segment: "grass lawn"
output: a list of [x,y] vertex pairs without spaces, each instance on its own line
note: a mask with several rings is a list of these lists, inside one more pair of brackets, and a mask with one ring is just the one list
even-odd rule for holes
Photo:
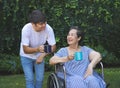
[[[24,75],[22,74],[18,75],[12,75],[4,76],[0,76],[0,88],[25,88],[25,84]],[[120,68],[110,68],[108,69],[107,67],[105,70],[104,68],[105,79],[107,83],[110,83],[110,87],[108,88],[120,88],[120,82],[119,84],[120,80]],[[43,88],[46,88],[47,81],[48,75],[51,73],[49,72],[45,72],[45,77],[44,84]]]

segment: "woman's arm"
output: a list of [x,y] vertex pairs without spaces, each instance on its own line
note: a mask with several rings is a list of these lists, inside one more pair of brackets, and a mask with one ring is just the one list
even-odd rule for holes
[[102,58],[100,53],[95,51],[93,51],[89,54],[89,58],[91,62],[90,61],[90,65],[94,68],[95,67],[97,63],[99,63]]
[[97,65],[95,64],[99,63],[102,58],[101,57],[100,53],[95,51],[91,51],[93,52],[90,52],[89,57],[90,61],[90,65],[89,63],[87,70],[86,68],[86,74],[85,72],[84,78],[88,77],[88,76],[93,74],[93,68]]
[[59,63],[63,63],[69,61],[68,56],[62,57],[54,56],[50,58],[49,63],[49,64],[53,65]]

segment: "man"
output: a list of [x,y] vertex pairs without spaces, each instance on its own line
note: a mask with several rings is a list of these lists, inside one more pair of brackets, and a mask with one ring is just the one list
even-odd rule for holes
[[[34,10],[30,15],[29,19],[30,23],[28,23],[23,27],[21,36],[21,40],[20,53],[21,61],[23,69],[25,75],[26,83],[26,88],[42,88],[42,86],[44,75],[44,57],[49,54],[44,52],[44,45],[46,42],[47,41],[50,46],[51,44],[51,51],[54,52],[56,48],[56,43],[54,34],[53,30],[47,23],[46,17],[42,12],[38,10]],[[35,75],[36,80],[34,80],[34,72],[35,70]],[[34,68],[34,71],[33,70]]]

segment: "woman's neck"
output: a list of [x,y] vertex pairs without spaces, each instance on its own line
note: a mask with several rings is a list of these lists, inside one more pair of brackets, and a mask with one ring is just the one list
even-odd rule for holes
[[72,46],[72,45],[68,47],[70,49],[68,50],[75,51],[80,51],[80,46],[76,45],[78,46]]

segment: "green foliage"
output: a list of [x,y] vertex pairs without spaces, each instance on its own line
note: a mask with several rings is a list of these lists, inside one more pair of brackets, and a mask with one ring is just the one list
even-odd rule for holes
[[[23,70],[21,64],[20,57],[16,55],[2,54],[0,54],[0,59],[1,57],[0,62],[0,74],[16,74],[23,73]],[[50,59],[52,55],[50,55],[46,57],[45,60],[45,71],[50,71],[54,69],[54,67],[50,65],[49,64],[49,59]]]
[[86,35],[85,34],[84,44],[92,46],[102,45],[107,51],[118,57],[120,57],[120,45],[119,47],[120,41],[120,37],[119,33],[120,23],[120,1],[118,0],[53,0],[26,0],[0,0],[0,36],[1,34],[0,41],[0,53],[10,54],[14,54],[18,55],[19,53],[20,42],[21,32],[22,27],[28,22],[28,17],[30,12],[34,9],[39,9],[44,12],[46,13],[48,22],[53,28],[54,30],[57,42],[57,47],[59,48],[67,45],[66,40],[66,36],[70,26],[73,25],[77,25],[82,27],[85,31]]
[[96,49],[95,50],[100,52],[102,57],[102,62],[104,63],[105,67],[106,65],[110,67],[113,66],[119,66],[120,65],[119,61],[119,57],[118,59],[114,54],[115,53],[108,52],[105,48],[100,45],[97,46],[92,48]]
[[50,59],[53,55],[52,54],[45,57],[45,71],[53,71],[54,69],[54,67],[53,66],[49,64],[49,61]]
[[1,57],[0,62],[0,73],[1,71],[6,73],[3,74],[7,73],[5,74],[10,73],[14,74],[17,73],[21,73],[22,71],[21,63],[20,62],[20,58],[18,56],[14,55],[0,54],[0,59]]

